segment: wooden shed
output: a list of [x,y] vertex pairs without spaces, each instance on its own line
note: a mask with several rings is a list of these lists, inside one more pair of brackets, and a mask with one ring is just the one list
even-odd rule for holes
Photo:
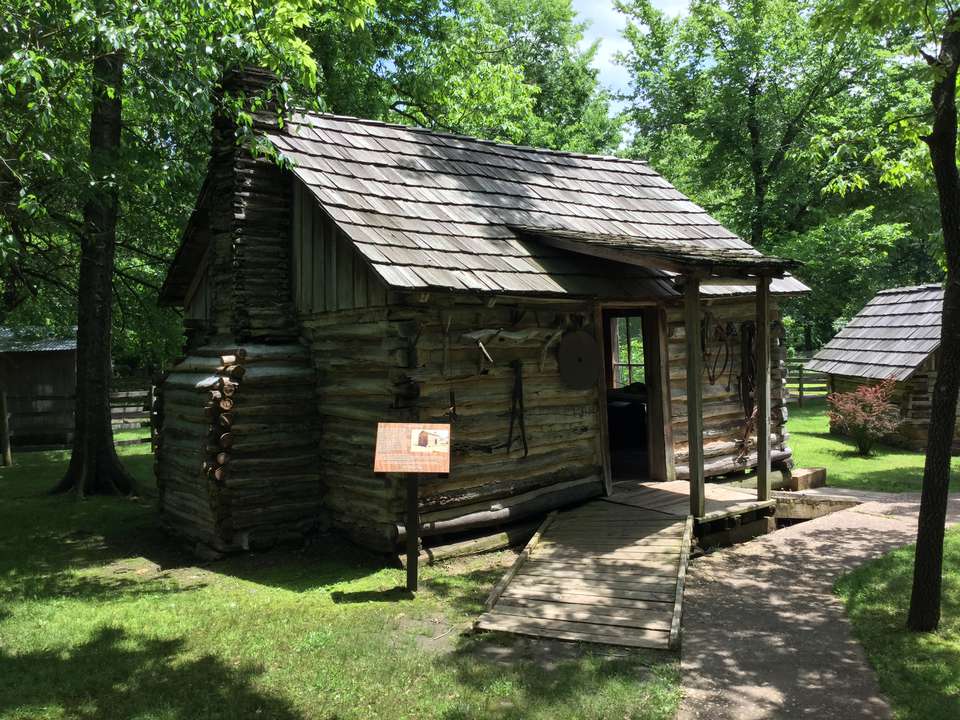
[[[163,516],[171,530],[221,552],[304,532],[323,518],[368,547],[391,551],[404,536],[402,483],[372,474],[375,429],[379,421],[453,422],[450,476],[423,484],[420,491],[421,535],[428,538],[492,528],[610,492],[616,480],[689,480],[691,513],[704,516],[704,479],[760,466],[759,498],[769,506],[769,463],[789,466],[778,299],[807,289],[786,272],[791,263],[763,256],[710,217],[643,162],[520,147],[354,118],[294,112],[279,127],[274,113],[254,114],[254,126],[287,162],[282,168],[237,146],[230,123],[216,119],[209,173],[162,291],[163,302],[184,308],[188,340],[184,358],[173,368],[163,386],[163,422],[156,468]],[[261,73],[229,77],[228,84],[252,96],[271,80]]]
[[74,334],[67,336],[32,327],[8,328],[0,328],[0,390],[6,391],[10,423],[11,441],[14,446],[29,446],[68,443],[72,435],[74,422],[73,407],[76,383],[76,339]]
[[[887,439],[891,443],[918,450],[926,450],[932,396],[936,379],[941,329],[943,290],[940,284],[933,284],[882,290],[806,364],[806,368],[827,374],[830,392],[849,392],[862,385],[874,384],[889,378],[896,381],[894,400],[899,405],[903,421],[896,433]],[[960,449],[960,442],[955,440],[955,450]]]

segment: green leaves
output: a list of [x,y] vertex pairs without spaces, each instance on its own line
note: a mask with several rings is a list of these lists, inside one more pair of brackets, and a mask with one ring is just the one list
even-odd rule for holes
[[[248,65],[267,66],[288,81],[281,90],[293,104],[462,132],[489,138],[588,152],[612,151],[619,145],[621,121],[610,114],[610,97],[599,85],[591,61],[596,48],[582,47],[583,32],[568,0],[379,0],[253,0],[11,0],[0,9],[0,237],[10,238],[0,259],[0,316],[24,322],[74,324],[78,231],[85,197],[107,182],[119,188],[120,208],[115,283],[115,349],[126,356],[159,363],[179,346],[179,321],[173,313],[155,308],[155,296],[207,168],[213,91],[224,69]],[[94,40],[124,56],[122,153],[115,167],[95,178],[89,169],[90,70]],[[251,119],[236,98],[227,98],[223,108],[235,113],[243,132],[250,133]],[[253,151],[275,157],[272,147],[253,144]]]
[[[293,79],[300,93],[308,92],[315,66],[302,34],[310,23],[322,22],[325,28],[359,25],[369,13],[373,0],[282,0],[268,3],[233,0],[153,0],[98,2],[91,0],[10,0],[0,11],[0,151],[0,235],[9,239],[0,262],[0,320],[74,325],[78,232],[84,199],[105,182],[119,189],[121,206],[115,274],[115,349],[141,362],[159,364],[176,352],[180,343],[179,320],[172,311],[157,309],[155,297],[205,172],[212,110],[211,95],[224,67],[260,63],[279,69]],[[90,68],[95,37],[105,47],[121,51],[125,59],[123,98],[124,126],[120,161],[101,177],[92,177],[89,167]]]
[[569,0],[381,0],[360,31],[334,30],[312,26],[307,34],[321,71],[317,89],[319,106],[338,113],[380,118],[501,140],[584,151],[612,151],[619,143],[620,121],[610,115],[608,95],[600,88],[591,62],[593,48],[580,49],[582,33]]
[[792,301],[789,309],[800,332],[809,324],[820,341],[829,338],[833,319],[854,312],[880,287],[936,280],[939,271],[929,238],[936,233],[936,202],[927,179],[928,159],[917,151],[928,91],[919,67],[911,60],[913,33],[900,29],[835,33],[825,30],[819,17],[836,12],[836,3],[820,0],[694,0],[688,16],[671,19],[646,0],[621,0],[618,6],[629,18],[625,35],[632,47],[621,59],[634,78],[630,112],[638,128],[630,152],[645,157],[681,189],[734,230],[768,251],[807,262],[797,274],[815,289],[810,297]]

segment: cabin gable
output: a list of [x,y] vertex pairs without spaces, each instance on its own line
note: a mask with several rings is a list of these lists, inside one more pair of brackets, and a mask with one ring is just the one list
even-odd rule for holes
[[294,308],[299,315],[360,309],[387,305],[387,286],[373,270],[351,241],[320,206],[298,178],[292,179],[291,268],[291,290]]

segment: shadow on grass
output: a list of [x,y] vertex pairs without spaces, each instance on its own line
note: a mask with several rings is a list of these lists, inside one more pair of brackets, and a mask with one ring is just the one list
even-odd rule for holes
[[912,633],[906,629],[905,622],[912,586],[914,558],[914,546],[905,547],[870,563],[839,579],[836,585],[836,592],[843,597],[857,637],[862,642],[879,673],[883,689],[892,697],[899,717],[909,720],[945,720],[960,717],[960,534],[955,531],[946,534],[940,632],[929,634]]
[[129,634],[119,628],[103,627],[88,641],[77,646],[10,655],[0,649],[0,715],[20,711],[22,717],[44,715],[92,720],[139,717],[161,717],[173,720],[200,718],[245,718],[260,717],[281,720],[295,720],[302,717],[289,703],[254,687],[262,669],[252,664],[228,665],[211,655],[192,657],[183,655],[183,639],[160,639]]
[[[672,718],[678,698],[676,683],[678,671],[678,654],[671,652],[644,651],[610,646],[523,637],[498,633],[482,633],[461,637],[454,651],[439,659],[445,666],[454,668],[459,683],[477,691],[487,704],[481,717],[494,717],[506,720],[520,720],[536,713],[538,717],[549,717],[555,712],[573,717],[591,714],[598,688],[603,687],[614,694],[618,685],[623,694],[624,717]],[[475,710],[453,708],[444,715],[445,720],[466,720],[478,717]]]
[[496,566],[476,570],[461,574],[447,574],[422,580],[421,584],[435,595],[444,600],[454,609],[466,615],[476,615],[484,611],[484,604],[492,588],[503,576],[508,568],[501,566]]
[[381,602],[391,602],[410,601],[415,599],[415,595],[409,591],[404,587],[395,587],[387,590],[377,591],[368,591],[346,592],[336,591],[331,594],[331,598],[334,603],[341,604]]
[[315,538],[309,545],[296,547],[279,547],[259,553],[232,556],[210,564],[209,568],[212,572],[294,592],[304,592],[365,578],[389,567],[386,556],[367,551],[338,536],[330,534]]
[[[362,578],[386,568],[384,558],[359,549],[339,538],[323,535],[309,545],[282,546],[270,551],[229,557],[216,562],[201,561],[177,539],[167,534],[160,526],[155,496],[128,498],[98,496],[80,500],[73,495],[49,496],[48,491],[65,470],[69,452],[22,453],[14,467],[0,469],[0,525],[6,529],[0,537],[0,589],[4,588],[3,574],[16,574],[16,584],[45,597],[83,595],[102,598],[113,592],[133,594],[137,584],[108,579],[77,579],[77,574],[98,573],[100,568],[139,557],[159,571],[170,572],[202,566],[214,573],[299,592]],[[152,454],[124,455],[123,461],[136,476],[141,489],[151,486]],[[144,593],[162,592],[158,583],[141,584]]]

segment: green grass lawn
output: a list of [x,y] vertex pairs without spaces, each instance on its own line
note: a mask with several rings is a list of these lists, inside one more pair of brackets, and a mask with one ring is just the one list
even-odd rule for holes
[[[787,427],[790,437],[788,443],[792,449],[797,467],[826,467],[828,486],[888,492],[920,492],[925,454],[881,445],[877,446],[870,457],[859,457],[852,441],[841,436],[830,434],[825,401],[809,402],[802,408],[791,404]],[[960,489],[960,458],[955,458],[953,467],[952,490]]]
[[837,591],[845,601],[855,634],[864,646],[872,664],[877,671],[881,687],[892,703],[898,720],[955,720],[960,717],[960,528],[948,531],[945,546],[945,566],[941,625],[937,633],[919,634],[908,632],[904,625],[911,589],[914,550],[912,546],[895,551],[858,569],[838,582]]
[[[154,499],[97,498],[86,500],[44,494],[64,469],[65,452],[17,454],[15,467],[0,472],[0,718],[178,719],[413,718],[619,719],[673,717],[680,695],[677,656],[563,643],[541,643],[508,636],[465,634],[489,590],[513,556],[502,552],[421,570],[421,592],[414,601],[394,589],[403,582],[403,572],[332,537],[322,537],[305,548],[280,550],[200,565],[158,530]],[[121,449],[128,465],[149,489],[152,459],[146,446]]]

